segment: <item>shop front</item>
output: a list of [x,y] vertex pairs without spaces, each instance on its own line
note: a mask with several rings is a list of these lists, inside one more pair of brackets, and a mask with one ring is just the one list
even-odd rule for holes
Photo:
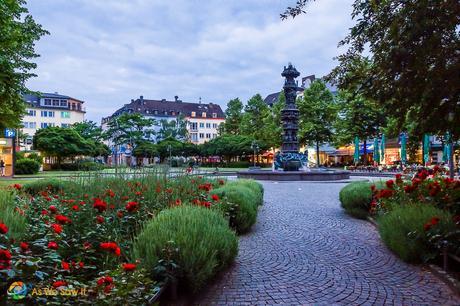
[[[13,139],[11,138],[0,138],[0,160],[0,164],[4,164],[4,176],[12,176],[13,174]],[[2,160],[4,162],[2,163],[1,162]]]

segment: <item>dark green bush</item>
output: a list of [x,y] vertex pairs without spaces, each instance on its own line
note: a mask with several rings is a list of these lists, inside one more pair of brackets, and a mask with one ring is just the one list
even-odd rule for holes
[[382,239],[387,246],[401,258],[405,261],[410,262],[420,262],[430,257],[430,247],[426,233],[423,226],[433,217],[438,217],[441,219],[437,226],[441,229],[449,230],[455,227],[450,213],[439,209],[431,205],[423,204],[415,205],[394,206],[393,210],[378,218],[379,230]]
[[263,188],[262,184],[261,184],[254,180],[250,179],[237,179],[239,180],[228,181],[226,185],[227,186],[243,186],[247,187],[256,193],[258,200],[257,199],[258,205],[262,205],[263,203],[264,188]]
[[260,195],[247,187],[242,185],[229,184],[212,191],[212,194],[218,195],[221,201],[216,205],[214,207],[224,212],[229,221],[230,226],[235,229],[239,234],[244,233],[249,231],[252,226],[256,221],[259,202],[260,204]]
[[15,174],[34,174],[38,172],[40,168],[40,163],[35,160],[27,158],[24,158],[17,160],[15,166]]
[[43,164],[43,157],[38,154],[39,153],[33,152],[29,154],[28,154],[27,158],[32,159],[38,162],[40,165]]
[[69,163],[55,164],[51,165],[51,169],[53,170],[74,171],[94,171],[101,170],[105,168],[105,166],[99,163],[92,161],[78,161],[74,163]]
[[364,219],[369,215],[370,204],[372,199],[372,195],[371,186],[375,184],[377,189],[381,189],[384,183],[382,182],[352,182],[340,190],[339,197],[342,206],[347,213],[352,216],[357,218]]
[[74,184],[70,181],[61,180],[57,179],[38,179],[34,181],[24,184],[22,189],[27,193],[31,195],[35,195],[42,191],[48,191],[54,193],[61,192],[59,191],[71,192],[79,190],[80,186],[76,184]]
[[204,286],[218,271],[232,263],[238,252],[238,241],[234,232],[230,230],[224,217],[218,211],[196,206],[183,206],[163,211],[155,218],[146,224],[144,228],[134,241],[134,254],[136,258],[140,258],[143,264],[148,270],[152,270],[161,258],[163,250],[169,241],[173,241],[178,250],[174,261],[179,267],[179,286],[183,286],[195,292]]

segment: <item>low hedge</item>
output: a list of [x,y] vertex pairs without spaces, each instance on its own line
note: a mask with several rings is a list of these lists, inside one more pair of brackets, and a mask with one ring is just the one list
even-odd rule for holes
[[349,184],[342,188],[339,194],[339,198],[342,206],[344,208],[345,212],[352,216],[357,218],[364,219],[369,215],[370,204],[372,200],[372,193],[371,186],[375,185],[378,190],[384,185],[384,182],[353,182]]
[[402,259],[405,261],[415,263],[423,261],[431,257],[430,250],[430,246],[424,225],[434,217],[440,218],[437,226],[440,232],[446,232],[455,228],[455,224],[453,223],[451,214],[443,210],[437,208],[431,205],[406,205],[400,206],[394,205],[393,210],[379,217],[378,222],[380,235],[385,244]]
[[202,288],[218,271],[232,263],[238,252],[238,241],[234,232],[229,228],[226,220],[219,212],[202,207],[185,205],[176,208],[164,210],[155,218],[147,223],[135,240],[133,253],[136,258],[140,258],[142,263],[148,270],[152,270],[158,263],[162,256],[163,250],[169,242],[173,241],[178,251],[173,260],[178,266],[179,271],[178,275],[179,287],[191,289],[194,293]]
[[239,233],[245,233],[249,231],[252,226],[256,221],[258,209],[258,206],[262,204],[263,198],[263,187],[258,183],[251,180],[239,180],[230,182],[225,185],[212,191],[212,194],[218,195],[221,200],[218,204],[213,207],[222,210],[229,220],[229,225]]
[[23,191],[31,195],[35,195],[45,190],[53,193],[57,193],[63,191],[69,192],[72,191],[77,191],[81,189],[81,186],[77,184],[73,184],[72,182],[63,180],[56,179],[38,179],[34,181],[24,184],[22,188]]
[[23,158],[18,160],[17,160],[15,164],[15,174],[34,174],[39,172],[40,166],[41,166],[39,162],[33,159],[27,158]]

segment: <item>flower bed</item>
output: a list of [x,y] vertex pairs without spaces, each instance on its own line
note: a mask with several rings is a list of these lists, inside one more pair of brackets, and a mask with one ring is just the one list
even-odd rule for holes
[[[174,233],[164,235],[158,248],[164,252],[156,255],[157,264],[135,256],[134,243],[138,234],[142,232],[144,227],[162,211],[181,206],[199,206],[203,209],[212,209],[227,201],[210,192],[226,184],[224,180],[185,176],[169,179],[163,176],[146,176],[138,179],[126,178],[103,178],[99,177],[73,182],[52,180],[48,181],[41,180],[24,186],[16,185],[9,192],[4,192],[0,198],[0,273],[2,289],[5,293],[14,280],[28,284],[26,300],[43,302],[91,304],[97,303],[116,304],[146,304],[159,290],[165,280],[172,276],[167,273],[157,273],[166,266],[174,266],[177,258],[168,251],[175,242],[165,242],[168,235],[174,240]],[[198,220],[207,226],[210,233],[224,222],[228,225],[219,209],[215,213],[225,221],[210,223],[206,220]],[[67,296],[58,294],[69,289],[78,291],[78,296]],[[218,262],[218,266],[225,266],[234,259],[234,255],[226,258],[224,262]],[[41,294],[36,290],[45,288],[57,295]],[[207,280],[215,273],[216,269],[202,279]],[[187,237],[182,237],[181,243],[188,242]],[[180,265],[174,272],[182,273]],[[203,218],[203,214],[196,214],[197,218]],[[237,254],[229,250],[229,254]]]

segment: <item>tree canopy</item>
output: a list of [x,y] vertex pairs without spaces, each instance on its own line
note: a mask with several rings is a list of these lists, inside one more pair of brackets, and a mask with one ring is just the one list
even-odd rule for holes
[[158,131],[157,138],[158,140],[162,140],[168,138],[174,138],[178,140],[183,141],[187,140],[188,135],[187,126],[188,123],[183,115],[179,115],[175,120],[168,120],[164,119],[160,121],[160,130]]
[[29,92],[25,85],[26,81],[32,77],[37,76],[30,72],[36,68],[36,64],[31,61],[39,56],[34,49],[35,43],[42,36],[49,33],[41,27],[42,26],[35,22],[25,6],[27,1],[21,0],[13,0],[9,1],[1,1],[0,6],[0,129],[7,127],[13,128],[20,126],[21,118],[24,113],[25,105],[22,98],[22,94]]
[[223,133],[236,135],[240,134],[242,118],[243,118],[243,104],[239,98],[231,99],[227,104],[227,108],[225,112],[226,119],[223,125]]
[[134,148],[138,144],[152,139],[152,135],[154,135],[154,130],[150,128],[155,124],[155,120],[145,118],[140,114],[136,113],[128,114],[130,113],[125,113],[117,117],[113,117],[108,123],[108,128],[103,135],[104,139],[109,139],[116,144],[128,144]]

